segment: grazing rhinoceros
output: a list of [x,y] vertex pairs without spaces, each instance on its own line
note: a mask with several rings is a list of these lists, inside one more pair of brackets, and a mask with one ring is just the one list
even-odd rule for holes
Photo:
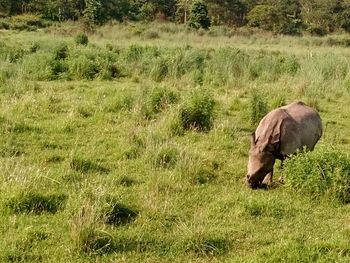
[[315,145],[322,135],[322,123],[319,114],[313,109],[301,102],[295,102],[288,105],[276,109],[268,113],[260,122],[255,132],[251,137],[251,148],[249,153],[248,170],[246,181],[248,185],[252,188],[266,187],[272,183],[273,170],[274,164],[276,159],[284,160],[289,155],[304,147],[308,150],[313,150]]

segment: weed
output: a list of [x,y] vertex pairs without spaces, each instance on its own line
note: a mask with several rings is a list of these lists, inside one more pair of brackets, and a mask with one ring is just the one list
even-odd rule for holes
[[152,118],[158,113],[164,110],[170,105],[176,103],[178,100],[178,96],[172,91],[164,87],[156,87],[150,91],[141,110],[143,115],[148,119]]

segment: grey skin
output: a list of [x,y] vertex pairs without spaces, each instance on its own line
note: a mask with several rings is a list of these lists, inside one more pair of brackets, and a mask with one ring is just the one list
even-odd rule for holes
[[246,177],[246,182],[249,187],[254,188],[265,188],[272,184],[273,170],[276,158],[283,161],[285,158],[297,152],[297,150],[305,148],[312,151],[315,145],[322,135],[322,122],[320,116],[314,109],[299,101],[276,109],[268,113],[260,122],[256,130],[251,137],[251,148],[249,152],[248,171]]

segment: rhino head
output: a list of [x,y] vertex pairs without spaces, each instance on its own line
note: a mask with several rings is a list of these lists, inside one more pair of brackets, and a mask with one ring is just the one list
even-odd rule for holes
[[249,152],[249,157],[247,170],[248,170],[246,177],[246,182],[248,186],[254,189],[259,188],[266,188],[266,184],[263,183],[265,177],[268,173],[272,172],[276,157],[273,152],[274,145],[272,145],[270,140],[266,141],[262,143],[256,141],[254,132],[251,137],[251,148]]

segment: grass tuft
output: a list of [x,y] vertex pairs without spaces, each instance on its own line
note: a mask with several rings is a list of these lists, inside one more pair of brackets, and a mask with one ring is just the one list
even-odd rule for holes
[[78,157],[74,157],[70,163],[70,168],[75,171],[83,173],[95,172],[104,173],[108,173],[109,171],[109,169],[101,165],[90,160],[85,159]]
[[12,212],[17,214],[22,213],[31,213],[35,214],[50,213],[54,214],[55,213],[64,207],[67,199],[67,195],[63,194],[44,194],[31,192],[29,193],[22,193],[15,197],[14,197],[7,202],[6,205]]
[[215,103],[208,91],[201,89],[195,89],[184,102],[181,106],[180,111],[180,120],[184,129],[187,129],[199,131],[208,131],[212,127],[214,115],[214,107]]
[[346,155],[340,152],[331,150],[320,149],[312,152],[302,152],[292,158],[287,160],[284,166],[283,173],[286,183],[286,187],[302,194],[306,194],[314,198],[319,198],[325,196],[339,201],[342,203],[350,203],[350,158]]
[[111,206],[105,214],[104,216],[105,218],[105,223],[112,225],[117,225],[115,226],[123,225],[127,224],[135,220],[139,213],[137,210],[128,207],[124,205],[119,203],[116,203],[112,205]]

